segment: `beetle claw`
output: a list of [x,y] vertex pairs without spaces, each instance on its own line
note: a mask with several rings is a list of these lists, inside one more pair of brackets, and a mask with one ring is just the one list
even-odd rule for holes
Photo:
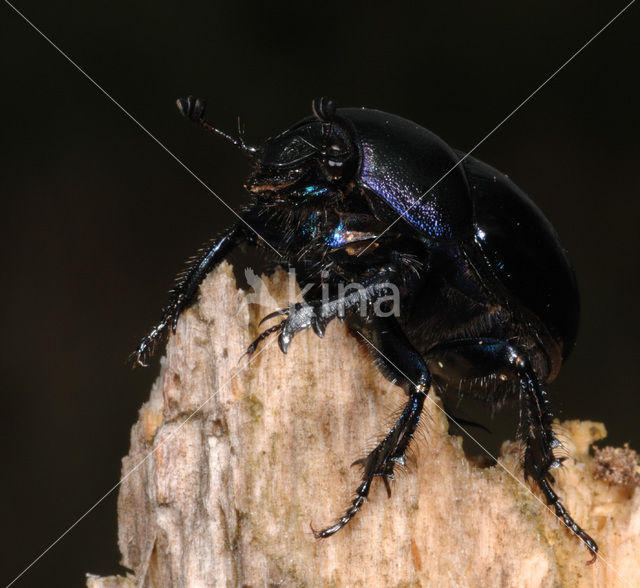
[[388,499],[390,499],[392,494],[391,492],[391,488],[389,482],[390,477],[384,476],[382,478],[387,494]]
[[281,309],[273,312],[265,316],[260,320],[259,325],[259,326],[271,319],[280,316],[290,315],[290,310],[291,309],[287,308],[285,309]]
[[315,317],[312,320],[312,327],[314,331],[318,337],[323,338],[326,324],[322,319]]
[[292,337],[291,335],[283,330],[280,334],[278,340],[279,346],[282,352],[285,354],[287,353]]

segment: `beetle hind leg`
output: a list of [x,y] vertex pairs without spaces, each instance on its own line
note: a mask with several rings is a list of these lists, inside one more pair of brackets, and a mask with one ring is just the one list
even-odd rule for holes
[[574,520],[569,514],[552,487],[554,480],[550,470],[560,467],[563,458],[556,458],[553,451],[561,445],[554,435],[551,425],[552,417],[545,392],[534,378],[522,378],[524,403],[525,423],[521,435],[525,444],[524,466],[525,475],[534,479],[544,496],[548,506],[553,508],[557,517],[583,542],[592,555],[592,559],[586,563],[592,564],[597,560],[598,547],[596,543]]
[[488,375],[509,373],[519,387],[522,415],[519,435],[524,445],[523,469],[526,477],[533,479],[542,492],[549,507],[553,507],[557,516],[585,545],[593,556],[590,564],[596,560],[598,548],[596,543],[572,518],[551,486],[555,481],[550,471],[561,466],[562,458],[555,457],[554,450],[561,446],[552,429],[552,416],[547,394],[542,388],[526,354],[504,341],[489,338],[452,341],[435,347],[427,353],[427,362],[435,377],[447,380],[477,379]]

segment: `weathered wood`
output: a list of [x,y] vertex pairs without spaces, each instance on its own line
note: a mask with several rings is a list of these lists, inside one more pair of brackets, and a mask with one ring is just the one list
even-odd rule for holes
[[[184,314],[170,340],[160,374],[132,432],[130,453],[123,461],[123,478],[119,500],[119,542],[124,564],[133,573],[118,586],[251,586],[279,584],[294,586],[640,586],[640,493],[633,487],[593,479],[589,444],[605,435],[603,424],[567,422],[560,429],[571,458],[558,475],[558,490],[570,512],[599,543],[603,557],[594,566],[585,566],[589,553],[528,490],[518,466],[519,446],[505,442],[500,461],[517,479],[498,467],[480,468],[465,458],[460,438],[448,435],[446,419],[434,402],[428,402],[414,451],[414,465],[392,485],[394,495],[388,500],[382,483],[375,483],[369,501],[351,524],[330,539],[318,541],[311,535],[309,523],[321,528],[342,513],[359,481],[359,469],[348,466],[377,441],[406,397],[379,374],[365,349],[335,320],[321,342],[311,331],[296,336],[287,357],[278,350],[275,337],[264,342],[251,361],[241,357],[257,331],[257,321],[274,307],[248,304],[244,293],[237,290],[230,266],[224,264],[202,284],[200,302]],[[286,280],[282,271],[269,281],[269,293],[283,306],[287,303]],[[116,579],[90,577],[87,584],[95,588],[113,586]],[[267,291],[258,292],[258,302],[268,299]]]

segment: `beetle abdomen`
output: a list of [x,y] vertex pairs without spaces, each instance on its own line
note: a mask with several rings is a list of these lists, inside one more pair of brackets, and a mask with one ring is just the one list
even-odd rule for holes
[[476,228],[476,239],[496,275],[509,292],[516,296],[525,307],[538,316],[562,348],[563,359],[567,357],[575,342],[579,316],[579,298],[575,276],[567,255],[554,228],[534,202],[506,176],[490,166],[472,157],[467,157],[463,163],[471,189],[472,196],[475,206]]

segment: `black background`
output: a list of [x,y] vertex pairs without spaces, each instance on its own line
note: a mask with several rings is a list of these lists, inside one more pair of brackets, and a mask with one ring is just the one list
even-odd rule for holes
[[[150,369],[131,371],[123,362],[140,337],[157,318],[173,276],[199,244],[233,221],[233,215],[4,3],[0,21],[2,88],[2,350],[1,354],[2,402],[2,581],[9,582],[120,478],[120,458],[127,452],[130,428],[158,370],[157,361]],[[462,150],[470,149],[623,7],[623,2],[556,2],[434,3],[414,11],[393,4],[311,3],[303,9],[270,2],[258,6],[214,2],[40,2],[21,0],[15,5],[229,204],[237,210],[246,199],[241,188],[248,162],[230,145],[187,124],[175,111],[174,98],[190,93],[208,98],[208,119],[233,132],[237,114],[245,121],[249,140],[258,142],[309,113],[311,97],[328,94],[344,105],[375,107],[416,120]],[[637,80],[639,8],[634,5],[474,153],[505,172],[533,196],[557,228],[573,260],[581,287],[583,318],[577,348],[552,389],[554,406],[561,417],[605,420],[614,444],[630,440],[638,447],[639,276],[639,93]],[[114,492],[26,573],[17,585],[82,585],[84,572],[117,573],[116,496]]]

